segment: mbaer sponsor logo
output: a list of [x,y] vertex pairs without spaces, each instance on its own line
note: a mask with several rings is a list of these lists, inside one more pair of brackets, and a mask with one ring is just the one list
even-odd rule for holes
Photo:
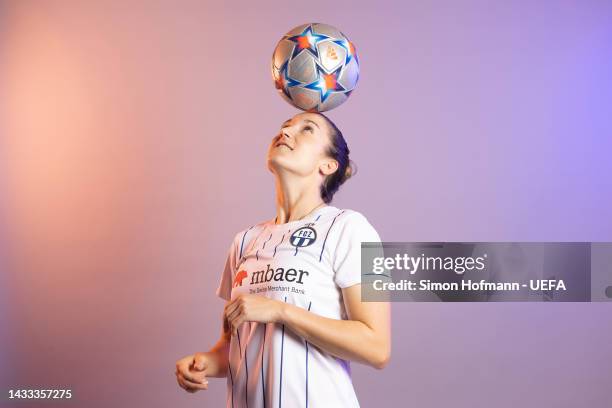
[[250,284],[256,284],[273,281],[271,280],[283,282],[283,281],[303,284],[304,277],[309,275],[309,272],[302,270],[297,270],[293,268],[285,269],[281,267],[274,269],[268,264],[266,270],[256,271],[252,273],[251,281]]

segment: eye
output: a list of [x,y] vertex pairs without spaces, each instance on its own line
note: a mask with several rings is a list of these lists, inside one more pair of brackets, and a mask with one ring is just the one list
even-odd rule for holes
[[312,132],[313,129],[310,125],[306,125],[304,128],[304,130],[308,130]]

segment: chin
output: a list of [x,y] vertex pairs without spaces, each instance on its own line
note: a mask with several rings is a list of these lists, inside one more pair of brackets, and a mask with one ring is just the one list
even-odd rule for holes
[[276,170],[284,167],[282,162],[284,161],[281,159],[276,155],[272,154],[273,155],[268,156],[267,163],[268,168],[271,170]]
[[272,171],[283,171],[290,170],[292,166],[291,165],[291,159],[277,155],[271,155],[267,161],[268,169]]

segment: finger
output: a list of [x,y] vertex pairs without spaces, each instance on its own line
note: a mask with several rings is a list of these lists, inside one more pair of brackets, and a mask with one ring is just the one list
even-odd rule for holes
[[184,389],[185,388],[178,374],[175,374],[177,382],[180,387]]
[[206,382],[201,383],[195,382],[187,378],[185,378],[185,376],[181,374],[180,377],[183,384],[188,388],[186,389],[203,390],[208,389],[208,380],[203,380]]
[[223,334],[227,337],[231,336],[231,327],[229,322],[226,316],[224,316],[223,319]]
[[182,372],[180,373],[184,379],[192,383],[199,384],[207,383],[208,381],[204,372],[197,372],[190,371],[186,372]]
[[227,320],[231,320],[231,317],[235,315],[238,308],[237,306],[230,309],[229,308],[224,310],[224,315]]
[[235,319],[237,315],[241,314],[245,309],[244,305],[240,304],[242,305],[238,305],[232,312],[227,314],[227,317],[230,321]]
[[232,332],[235,332],[237,329],[236,323],[238,318],[240,317],[240,314],[236,314],[231,317],[228,317],[228,322],[232,330]]
[[186,370],[177,370],[177,376],[181,376],[180,377],[184,384],[192,383],[193,384],[206,384],[209,382],[206,378],[206,370],[194,372],[188,369]]
[[179,372],[185,371],[189,370],[189,368],[193,360],[192,358],[184,358],[176,362],[176,370]]
[[194,391],[193,391],[185,385],[184,381],[183,380],[182,376],[180,376],[177,372],[176,378],[177,376],[177,382],[181,388],[185,390],[185,391],[192,392],[196,392]]
[[194,357],[194,368],[201,371],[206,369],[208,366],[205,355],[201,353],[197,353]]
[[239,295],[235,298],[233,299],[228,302],[224,307],[225,310],[232,308],[236,303],[237,301],[241,299],[241,295]]
[[224,310],[224,314],[227,316],[231,315],[239,306],[241,302],[240,303],[240,298],[236,298],[236,299],[227,305],[226,306]]
[[183,379],[179,380],[179,383],[184,390],[190,393],[194,393],[198,391],[199,390],[190,388],[184,384]]
[[207,390],[208,388],[208,383],[204,384],[191,383],[190,381],[183,379],[184,383],[185,383],[188,390],[195,390],[193,391],[202,390]]

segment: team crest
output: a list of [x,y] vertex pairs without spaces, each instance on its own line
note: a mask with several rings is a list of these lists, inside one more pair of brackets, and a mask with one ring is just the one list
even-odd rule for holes
[[302,227],[297,230],[291,235],[290,240],[291,245],[295,247],[305,247],[310,245],[314,243],[317,237],[317,233],[313,228],[309,227]]

